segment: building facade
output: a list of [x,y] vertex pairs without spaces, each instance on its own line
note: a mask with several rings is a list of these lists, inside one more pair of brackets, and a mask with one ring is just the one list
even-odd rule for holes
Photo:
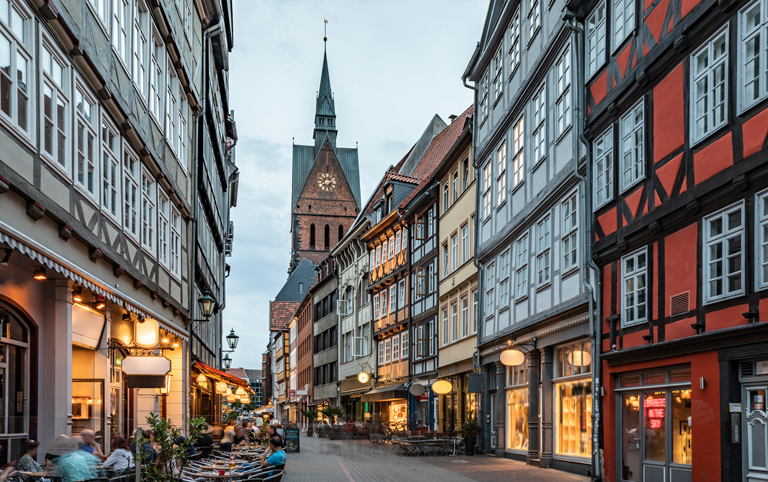
[[313,352],[312,405],[319,407],[337,407],[339,403],[338,368],[338,326],[337,299],[338,274],[333,258],[328,258],[319,265],[317,270],[318,274],[317,281],[311,292],[314,313],[313,322]]
[[[476,254],[480,269],[480,313],[478,342],[484,375],[482,418],[484,426],[484,449],[533,464],[586,474],[592,470],[594,427],[592,419],[592,351],[590,342],[589,295],[583,265],[584,228],[583,185],[578,162],[580,149],[573,98],[576,37],[561,18],[564,3],[531,0],[516,2],[491,1],[482,37],[466,74],[475,84],[474,154],[478,183],[476,233]],[[506,348],[522,355],[515,366],[505,366],[500,355]]]
[[476,418],[480,393],[473,392],[469,386],[470,374],[475,374],[474,359],[477,342],[477,316],[479,301],[478,285],[474,254],[475,179],[472,154],[472,120],[469,116],[457,141],[435,171],[433,177],[439,181],[438,236],[440,247],[438,262],[438,352],[438,377],[451,381],[452,391],[439,397],[437,429],[446,433],[458,431],[463,423]]
[[768,476],[764,451],[766,437],[763,392],[766,381],[765,304],[765,203],[768,120],[765,68],[766,2],[692,2],[683,3],[573,4],[572,9],[586,25],[587,65],[585,77],[587,113],[585,133],[591,150],[594,242],[592,257],[599,268],[602,290],[598,324],[602,365],[602,443],[605,480],[758,480]]

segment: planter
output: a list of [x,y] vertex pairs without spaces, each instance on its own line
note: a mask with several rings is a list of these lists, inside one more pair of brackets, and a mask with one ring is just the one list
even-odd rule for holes
[[309,424],[307,427],[307,435],[308,437],[312,437],[314,432],[314,429],[312,424]]
[[464,437],[465,445],[465,454],[468,456],[474,456],[474,453],[476,438],[474,435],[468,436],[470,435]]

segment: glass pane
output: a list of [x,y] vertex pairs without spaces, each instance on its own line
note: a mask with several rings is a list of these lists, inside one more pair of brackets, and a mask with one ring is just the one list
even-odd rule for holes
[[528,389],[524,388],[507,392],[508,406],[507,423],[508,431],[507,436],[508,444],[508,448],[516,450],[528,450],[528,416],[529,412]]
[[660,461],[664,462],[666,459],[666,391],[663,391],[645,393],[644,398],[645,420],[645,460]]
[[689,367],[685,369],[675,370],[670,371],[670,383],[691,382],[691,371]]
[[662,384],[666,382],[666,372],[661,372],[659,373],[651,373],[643,375],[643,385],[651,385]]
[[685,389],[683,390],[672,390],[671,396],[672,398],[672,462],[675,463],[691,465],[692,461],[691,434],[691,389]]
[[26,432],[27,397],[27,367],[25,357],[26,349],[12,345],[8,345],[8,366],[7,389],[8,433],[22,433]]
[[749,411],[751,412],[757,410],[765,411],[765,401],[766,393],[765,389],[756,389],[754,390],[749,390]]
[[23,325],[14,317],[11,316],[6,318],[6,324],[3,328],[3,337],[13,340],[26,343],[27,341],[27,328]]
[[626,375],[621,377],[620,382],[620,388],[639,386],[640,384],[640,375]]
[[622,394],[622,430],[621,479],[627,481],[640,481],[640,454],[641,448],[640,425],[640,402],[638,394]]
[[591,453],[591,416],[592,404],[591,381],[582,381],[556,384],[556,454],[584,457],[589,457]]
[[722,218],[718,217],[709,221],[709,233],[710,237],[718,235],[722,233]]

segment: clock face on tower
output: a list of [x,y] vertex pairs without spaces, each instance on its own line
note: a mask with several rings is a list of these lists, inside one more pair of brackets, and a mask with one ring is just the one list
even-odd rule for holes
[[318,178],[318,184],[320,188],[325,191],[334,191],[337,182],[335,177],[328,173],[321,173]]

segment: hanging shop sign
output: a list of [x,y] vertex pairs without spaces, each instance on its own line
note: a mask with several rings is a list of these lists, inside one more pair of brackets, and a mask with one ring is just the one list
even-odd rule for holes
[[128,388],[165,388],[166,384],[166,376],[171,370],[171,362],[168,358],[161,356],[129,356],[122,360],[122,370],[126,378],[126,384]]

